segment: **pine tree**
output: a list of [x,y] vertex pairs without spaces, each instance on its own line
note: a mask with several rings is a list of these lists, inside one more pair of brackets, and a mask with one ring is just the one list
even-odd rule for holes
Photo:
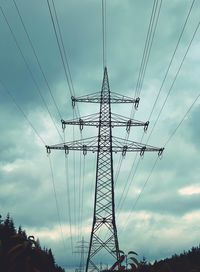
[[23,231],[21,226],[19,226],[18,231],[16,231],[14,223],[12,219],[9,214],[8,214],[5,220],[0,222],[0,271],[3,272],[31,272],[35,271],[40,272],[64,272],[64,270],[60,267],[55,264],[55,260],[53,255],[51,249],[44,248],[42,251],[39,240],[38,238],[35,242],[33,235],[28,237],[24,229]]

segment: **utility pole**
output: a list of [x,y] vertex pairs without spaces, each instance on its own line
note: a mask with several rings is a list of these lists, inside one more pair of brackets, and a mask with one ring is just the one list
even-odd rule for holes
[[82,239],[83,240],[76,242],[80,245],[76,246],[77,250],[78,251],[73,252],[76,253],[80,254],[80,263],[78,271],[80,272],[84,272],[85,264],[85,254],[88,253],[88,242],[85,241],[84,238],[83,236]]
[[139,98],[135,99],[112,92],[110,90],[107,68],[105,66],[101,91],[101,92],[94,93],[76,98],[72,96],[72,104],[74,107],[76,102],[96,103],[100,104],[100,113],[91,115],[70,121],[62,121],[62,126],[64,129],[66,125],[78,125],[81,131],[84,126],[91,126],[98,127],[98,136],[64,143],[50,146],[46,146],[48,154],[53,149],[64,150],[66,155],[71,150],[82,151],[85,156],[88,151],[97,152],[96,178],[95,185],[94,208],[92,228],[90,239],[88,255],[86,265],[86,272],[91,271],[100,271],[98,264],[105,259],[105,251],[108,257],[106,261],[111,266],[116,262],[116,267],[120,268],[120,254],[115,215],[114,181],[113,168],[113,153],[121,152],[123,157],[128,152],[140,152],[141,157],[146,152],[157,151],[159,156],[163,153],[163,148],[158,148],[113,136],[112,131],[113,127],[125,127],[128,132],[132,126],[143,126],[145,131],[147,130],[149,122],[142,122],[127,118],[117,114],[112,113],[111,108],[111,104],[119,104],[123,103],[128,104],[133,104],[137,109],[139,102]]

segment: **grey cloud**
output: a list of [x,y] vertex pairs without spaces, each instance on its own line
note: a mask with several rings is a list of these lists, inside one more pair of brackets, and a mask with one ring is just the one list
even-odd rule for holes
[[[176,194],[181,187],[199,183],[199,128],[198,123],[199,107],[196,107],[189,117],[182,125],[166,149],[163,157],[147,185],[136,207],[135,213],[143,212],[154,214],[145,225],[145,214],[142,218],[132,217],[126,233],[122,234],[119,221],[119,234],[122,248],[136,249],[150,260],[161,258],[195,245],[198,232],[195,228],[196,221],[187,225],[187,231],[176,238],[170,246],[168,237],[173,238],[173,233],[165,237],[167,229],[177,231],[178,222],[184,224],[184,215],[198,211],[199,203],[198,195],[182,196]],[[17,166],[21,160],[24,165],[10,172],[1,170],[0,177],[0,206],[5,212],[9,211],[18,225],[39,230],[45,226],[50,230],[59,223],[48,162],[46,158],[45,147],[39,141],[29,125],[3,90],[1,97],[0,167]],[[91,92],[100,90],[102,77],[102,55],[101,10],[100,3],[89,1],[59,1],[56,5],[67,51],[75,90],[77,96]],[[107,1],[107,61],[111,90],[133,96],[144,46],[152,3],[140,1],[125,1],[122,5],[121,1]],[[0,79],[4,82],[35,127],[47,144],[59,143],[60,140],[30,78],[2,17],[0,15],[2,40],[0,54]],[[70,96],[52,28],[46,3],[36,3],[19,0],[18,4],[24,20],[64,120],[72,117],[72,112]],[[146,120],[154,102],[179,34],[190,4],[186,1],[167,1],[163,4],[141,95],[141,103],[135,119]],[[178,77],[154,134],[150,141],[151,145],[162,146],[185,112],[193,97],[198,94],[199,78],[197,74],[199,62],[198,49],[198,36],[197,36]],[[57,195],[62,224],[69,224],[69,219],[67,213],[69,196],[72,212],[72,224],[79,215],[78,201],[74,212],[73,153],[69,155],[70,196],[67,195],[63,154],[51,155],[54,172]],[[21,26],[12,2],[4,1],[2,5],[31,68],[57,125],[61,131],[60,120]],[[88,155],[85,159],[85,185],[83,207],[83,224],[91,230],[88,222],[92,219],[96,160]],[[198,18],[198,7],[196,3],[192,18],[180,46],[180,51],[171,70],[156,108],[154,112],[158,113],[172,80]],[[66,240],[67,250],[63,250],[60,240],[53,242],[47,239],[40,242],[51,246],[59,264],[71,264],[78,263],[78,258],[72,261],[70,257],[70,241]],[[146,154],[130,189],[130,193],[143,185],[157,155]],[[116,188],[116,206],[135,156],[127,156],[124,161]],[[76,200],[78,200],[79,186],[79,155],[76,155]],[[134,200],[129,194],[122,212],[128,211]],[[91,109],[88,105],[80,104],[79,108],[83,115]],[[66,129],[66,141],[72,138],[72,127]],[[119,113],[127,115],[128,108],[118,107]],[[135,128],[129,138],[140,137],[140,133],[136,134]],[[189,233],[190,240],[183,242],[182,237]],[[84,129],[83,137],[94,133]],[[85,235],[89,239],[88,231]],[[152,120],[156,118],[154,113]],[[132,219],[136,218],[136,224]],[[162,213],[165,218],[161,218]]]
[[197,147],[198,149],[199,143],[200,128],[199,121],[200,112],[200,108],[199,103],[195,109],[194,108],[191,114],[188,119],[188,131],[187,135],[189,136],[188,139],[189,141],[189,137],[191,138],[192,142],[196,149]]

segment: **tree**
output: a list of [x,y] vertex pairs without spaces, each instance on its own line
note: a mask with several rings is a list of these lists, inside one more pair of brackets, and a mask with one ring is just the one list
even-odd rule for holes
[[35,240],[33,236],[27,236],[26,232],[24,231],[20,225],[17,232],[12,219],[11,219],[9,213],[5,220],[0,222],[0,271],[5,272],[65,272],[62,268],[56,265],[54,257],[51,249],[42,250],[40,244],[39,239]]

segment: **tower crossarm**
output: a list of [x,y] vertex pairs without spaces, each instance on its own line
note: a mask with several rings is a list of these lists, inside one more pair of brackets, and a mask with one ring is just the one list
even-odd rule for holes
[[111,124],[111,127],[126,127],[127,132],[131,131],[130,130],[130,127],[135,126],[143,126],[145,132],[148,128],[149,122],[144,122],[132,119],[129,118],[118,114],[112,113],[111,116],[111,122],[107,120],[101,120],[101,123],[99,120],[99,114],[97,113],[89,115],[76,119],[65,121],[66,120],[61,120],[62,124],[62,128],[65,129],[66,125],[77,125],[81,128],[79,129],[82,130],[84,126],[90,126],[99,127],[100,125],[102,126],[109,127]]
[[64,128],[65,130],[66,125],[78,125],[80,128],[81,131],[83,128],[83,126],[94,126],[98,127],[99,123],[99,113],[94,113],[96,114],[91,114],[86,116],[75,119],[64,121],[66,120],[61,120],[63,130]]
[[144,127],[144,131],[147,131],[149,125],[149,121],[144,122],[140,121],[130,118],[114,113],[112,113],[112,117],[111,124],[112,127],[123,127],[125,126],[128,133],[130,131],[130,127],[135,126],[142,126]]
[[[135,99],[134,99],[130,97],[119,94],[114,92],[110,92],[110,98],[109,103],[112,104],[126,103],[130,103],[135,105],[135,108],[138,108],[140,99],[139,97]],[[74,96],[71,97],[72,101],[72,105],[75,106],[75,103],[78,102],[94,103],[98,103],[98,104],[102,102],[102,97],[100,92],[95,92],[97,93],[94,93],[78,97],[74,97]],[[103,101],[104,103],[106,102],[104,101]]]
[[[112,150],[110,150],[110,146],[105,145],[99,146],[98,145],[98,137],[91,137],[85,139],[77,140],[63,143],[49,146],[46,146],[47,152],[48,153],[55,149],[56,150],[64,150],[66,154],[68,154],[70,150],[78,151],[82,151],[85,156],[87,152],[87,151],[94,152],[105,152],[105,154],[108,152],[112,152],[116,153],[121,152],[123,156],[125,156],[127,152],[140,152],[140,155],[143,156],[145,152],[158,152],[158,156],[162,155],[164,148],[160,148],[149,145],[147,145],[117,137],[112,137],[112,143],[113,141]],[[107,141],[107,139],[102,136],[100,137],[102,137],[101,141]]]
[[52,149],[53,150],[64,150],[66,155],[67,154],[68,154],[70,150],[79,151],[83,151],[83,154],[86,155],[87,151],[97,152],[97,147],[98,137],[91,137],[89,138],[78,140],[72,141],[59,144],[48,146],[46,146],[47,153],[50,153]]
[[145,152],[158,152],[158,155],[161,156],[164,150],[164,149],[162,146],[161,148],[152,146],[151,145],[147,145],[133,141],[122,139],[124,138],[115,137],[114,136],[112,140],[113,142],[112,151],[116,153],[118,152],[122,152],[122,155],[125,156],[126,154],[126,152],[140,152],[140,155],[143,156]]

